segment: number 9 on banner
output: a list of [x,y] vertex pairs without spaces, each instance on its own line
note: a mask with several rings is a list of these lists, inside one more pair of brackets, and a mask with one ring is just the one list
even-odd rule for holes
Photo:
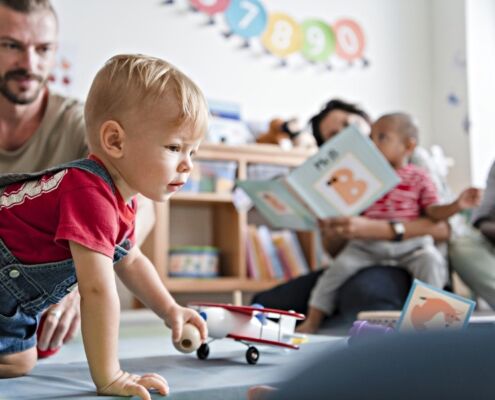
[[335,51],[335,36],[330,26],[321,20],[312,19],[304,21],[301,26],[303,33],[303,43],[301,53],[309,61],[319,62],[327,60],[331,54]]
[[337,40],[336,49],[336,54],[341,58],[347,61],[352,61],[364,58],[363,54],[365,46],[365,41],[364,34],[360,26],[354,21],[347,19],[341,19],[334,24],[333,27]]
[[282,58],[298,51],[302,45],[302,30],[298,23],[288,15],[280,13],[274,13],[269,16],[268,26],[265,32],[261,38],[261,41],[265,48],[273,54]]
[[267,22],[267,13],[263,5],[257,0],[232,0],[229,6],[225,12],[225,16],[227,24],[232,32],[233,33],[246,39],[252,37],[259,36],[265,29]]

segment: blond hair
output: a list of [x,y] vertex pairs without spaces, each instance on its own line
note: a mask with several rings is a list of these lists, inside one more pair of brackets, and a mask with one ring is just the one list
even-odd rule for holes
[[[178,117],[170,123],[178,127],[186,123],[190,125],[195,136],[200,137],[205,133],[208,119],[208,108],[203,93],[195,83],[183,73],[171,64],[164,60],[149,56],[137,54],[121,54],[110,58],[95,76],[85,104],[85,120],[90,148],[98,147],[98,132],[100,127],[105,121],[112,120],[119,122],[127,115],[132,114],[136,109],[155,104],[159,100],[172,96],[175,98],[179,111]],[[163,109],[165,115],[167,110]]]

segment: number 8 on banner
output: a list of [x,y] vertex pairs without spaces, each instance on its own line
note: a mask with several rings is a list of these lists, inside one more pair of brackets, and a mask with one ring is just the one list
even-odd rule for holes
[[267,29],[261,38],[261,42],[267,50],[276,56],[283,58],[298,51],[302,45],[302,30],[296,21],[288,15],[280,13],[275,13],[270,15]]
[[233,33],[244,38],[249,38],[259,36],[265,29],[267,22],[267,12],[259,0],[232,0],[230,5],[225,12],[225,16],[227,24],[232,32]]

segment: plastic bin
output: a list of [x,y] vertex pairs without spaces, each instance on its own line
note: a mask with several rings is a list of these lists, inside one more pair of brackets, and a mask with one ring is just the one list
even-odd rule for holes
[[170,277],[208,278],[213,278],[218,276],[219,272],[219,252],[218,248],[210,246],[181,246],[170,249],[169,254],[169,270],[168,272]]

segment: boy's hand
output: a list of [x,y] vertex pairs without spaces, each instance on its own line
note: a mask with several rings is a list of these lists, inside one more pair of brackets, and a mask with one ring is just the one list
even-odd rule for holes
[[190,323],[196,327],[197,327],[200,333],[202,343],[204,343],[207,339],[208,334],[207,329],[207,325],[203,319],[195,310],[175,304],[171,308],[168,312],[166,317],[165,322],[168,327],[172,329],[172,338],[173,342],[178,342],[182,335],[182,330],[185,323]]
[[129,372],[120,371],[115,380],[104,387],[97,389],[98,394],[101,395],[136,396],[143,400],[152,400],[148,389],[156,389],[161,395],[165,396],[169,394],[169,387],[167,381],[161,376],[155,373],[145,374],[141,376],[128,373]]
[[476,207],[480,205],[482,194],[482,190],[477,188],[472,187],[464,190],[459,196],[457,202],[459,209],[462,210]]

